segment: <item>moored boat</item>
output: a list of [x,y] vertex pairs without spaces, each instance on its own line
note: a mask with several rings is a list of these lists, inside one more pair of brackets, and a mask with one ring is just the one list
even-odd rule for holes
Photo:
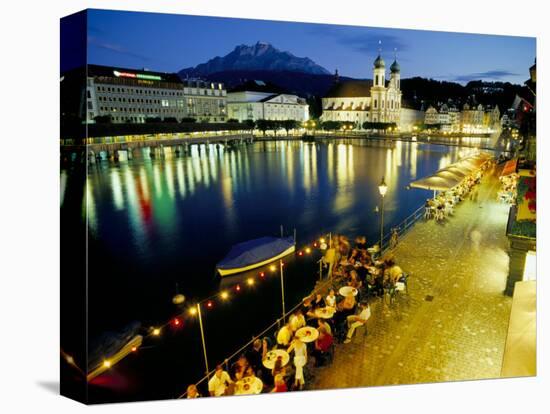
[[255,239],[240,243],[232,247],[226,257],[216,265],[218,273],[222,276],[226,276],[244,272],[262,266],[279,259],[295,251],[295,240],[291,237],[286,238],[266,237]]

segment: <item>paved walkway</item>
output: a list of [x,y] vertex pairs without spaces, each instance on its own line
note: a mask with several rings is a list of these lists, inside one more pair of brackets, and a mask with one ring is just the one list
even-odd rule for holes
[[337,345],[334,361],[330,366],[314,369],[314,378],[308,385],[308,389],[321,389],[492,378],[499,377],[501,368],[512,299],[503,295],[508,270],[507,239],[505,233],[508,209],[495,201],[499,186],[498,175],[494,171],[487,174],[480,185],[477,203],[467,199],[457,207],[454,216],[442,224],[421,221],[406,235],[395,250],[396,262],[410,274],[408,295],[400,296],[390,307],[375,298],[371,304],[372,316],[368,323],[368,335],[364,336],[361,328],[350,344]]

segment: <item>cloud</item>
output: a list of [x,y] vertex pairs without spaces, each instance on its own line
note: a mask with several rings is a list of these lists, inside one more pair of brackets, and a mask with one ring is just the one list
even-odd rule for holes
[[501,80],[504,78],[519,76],[519,74],[505,70],[500,70],[491,70],[483,72],[472,73],[468,74],[460,75],[442,76],[441,78],[457,82],[467,82],[475,80],[494,80],[496,81]]
[[408,45],[403,40],[397,36],[383,33],[375,29],[345,28],[340,28],[321,25],[312,29],[312,34],[320,36],[330,37],[339,43],[361,53],[376,54],[379,47],[388,54],[391,50],[391,54],[395,48],[398,52],[408,50]]
[[116,53],[127,56],[135,58],[143,61],[148,62],[152,60],[151,58],[128,50],[121,46],[117,44],[105,42],[100,40],[93,36],[88,36],[88,45],[90,45],[103,49]]

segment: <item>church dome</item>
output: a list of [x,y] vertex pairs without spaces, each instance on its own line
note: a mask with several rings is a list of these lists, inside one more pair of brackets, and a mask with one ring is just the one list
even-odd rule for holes
[[394,61],[390,67],[391,72],[394,73],[399,73],[400,71],[400,66],[395,59]]
[[377,68],[385,68],[385,63],[383,59],[381,58],[380,53],[374,62],[374,67]]

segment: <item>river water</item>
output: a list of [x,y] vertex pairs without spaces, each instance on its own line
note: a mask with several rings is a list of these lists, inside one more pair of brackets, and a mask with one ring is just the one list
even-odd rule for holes
[[[193,145],[189,153],[177,155],[166,148],[163,156],[152,159],[145,155],[117,163],[102,161],[88,166],[85,189],[64,169],[61,178],[61,206],[77,197],[82,198],[80,220],[87,208],[88,250],[88,324],[90,342],[105,331],[116,331],[133,321],[139,321],[144,328],[162,325],[178,312],[171,300],[176,292],[185,294],[188,304],[244,281],[239,276],[221,281],[215,274],[215,265],[235,243],[268,235],[279,235],[281,224],[287,236],[296,229],[298,247],[304,248],[326,232],[343,233],[350,237],[365,235],[371,245],[379,238],[379,212],[380,198],[377,186],[383,176],[388,186],[384,214],[386,232],[420,206],[432,194],[428,191],[406,188],[411,181],[430,174],[470,153],[473,149],[429,144],[397,142],[394,148],[382,148],[361,140],[335,141],[315,143],[296,141],[258,142],[230,149],[209,145]],[[159,337],[147,337],[142,348],[96,380],[90,394],[94,401],[172,398],[205,373],[196,318],[186,317],[178,328],[166,326]],[[214,300],[212,309],[205,309],[204,321],[210,368],[278,317],[281,311],[280,279],[270,274],[260,280],[258,271],[250,273],[258,283],[245,287],[224,303]],[[299,301],[313,286],[316,276],[318,253],[289,259],[285,272],[287,309]]]

